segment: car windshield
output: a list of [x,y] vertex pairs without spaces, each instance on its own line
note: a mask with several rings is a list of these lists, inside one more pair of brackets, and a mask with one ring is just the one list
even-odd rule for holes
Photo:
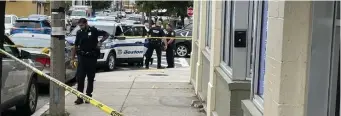
[[[101,26],[97,25],[91,25],[89,26],[93,26],[100,30],[101,30],[105,31],[111,35],[113,35],[114,29],[116,27],[112,26],[105,26],[99,25]],[[71,33],[72,36],[76,36],[77,31],[80,30],[79,26],[77,26]]]
[[41,26],[39,21],[23,21],[17,20],[14,26],[18,28],[40,28]]
[[29,18],[47,18],[47,16],[43,15],[30,15]]
[[9,17],[5,17],[5,24],[10,24],[11,22],[11,18]]
[[140,18],[134,17],[129,17],[128,20],[140,21]]
[[34,38],[18,37],[12,37],[11,39],[15,44],[29,47],[38,47],[36,46],[45,47],[50,47],[50,41],[52,40],[48,39],[38,38]]
[[72,11],[71,16],[86,16],[86,12],[84,11]]

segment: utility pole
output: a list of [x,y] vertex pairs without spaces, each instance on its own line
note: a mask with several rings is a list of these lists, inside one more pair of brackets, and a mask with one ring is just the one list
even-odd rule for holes
[[[51,22],[52,27],[51,36],[51,65],[52,77],[53,77],[62,82],[65,82],[65,56],[64,52],[65,46],[65,1],[51,1],[50,5],[51,11],[51,17],[52,21]],[[64,88],[61,87],[51,81],[50,82],[50,93],[49,116],[63,116],[66,114],[65,111],[65,93]]]
[[[0,38],[1,36],[0,41],[0,49],[4,49],[3,48],[4,37],[3,37],[5,33],[4,34],[5,30],[5,25],[4,27],[5,19],[5,11],[6,1],[0,1],[0,36],[1,34]],[[2,56],[4,55],[0,55],[0,82],[1,80],[0,85],[0,94],[1,92],[2,87],[3,89],[2,85],[3,87],[2,82],[3,84],[2,79]],[[0,108],[0,116],[1,116],[1,109],[3,108]],[[1,94],[0,97],[0,102],[2,98],[1,99]]]

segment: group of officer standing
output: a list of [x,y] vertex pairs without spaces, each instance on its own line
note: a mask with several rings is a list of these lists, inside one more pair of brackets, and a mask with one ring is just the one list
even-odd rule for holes
[[[147,51],[145,55],[146,56],[145,63],[145,68],[149,69],[149,62],[153,53],[154,49],[155,49],[157,56],[157,68],[160,69],[165,68],[161,66],[161,57],[162,49],[164,49],[166,50],[166,54],[167,64],[168,64],[167,68],[174,68],[174,50],[173,52],[174,46],[174,41],[175,33],[170,24],[167,24],[166,29],[166,34],[161,27],[161,22],[157,22],[153,24],[152,25],[148,32],[148,36],[150,36],[150,38],[148,38],[148,47]],[[166,39],[159,38],[157,37],[171,37]]]
[[[82,18],[78,21],[78,25],[81,29],[77,31],[74,49],[72,51],[72,57],[71,62],[73,66],[75,60],[75,56],[77,55],[78,65],[76,74],[77,84],[77,90],[83,93],[84,89],[84,85],[85,79],[87,76],[88,85],[87,83],[86,95],[92,97],[93,88],[96,69],[97,58],[98,58],[100,54],[100,50],[99,46],[109,37],[108,33],[102,30],[100,30],[94,27],[90,27],[88,24],[87,19]],[[147,51],[145,55],[146,59],[145,64],[145,68],[149,69],[149,62],[155,48],[157,55],[157,69],[165,68],[161,66],[161,53],[163,47],[166,51],[167,62],[168,64],[167,68],[174,68],[174,50],[173,52],[174,44],[174,38],[169,38],[165,39],[156,37],[175,37],[175,33],[170,24],[167,25],[166,30],[166,34],[161,27],[161,23],[158,22],[149,29],[148,34],[148,43],[147,47],[148,47]],[[83,99],[78,97],[74,103],[77,105],[84,103]],[[104,37],[100,40],[98,40],[99,35]],[[89,101],[85,101],[85,103],[89,103]]]

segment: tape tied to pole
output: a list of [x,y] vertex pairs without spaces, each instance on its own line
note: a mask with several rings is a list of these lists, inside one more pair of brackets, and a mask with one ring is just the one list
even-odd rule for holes
[[[78,97],[79,97],[87,101],[92,105],[100,109],[106,113],[112,116],[124,116],[121,113],[98,101],[71,87],[49,75],[43,72],[29,64],[24,61],[21,60],[11,54],[7,52],[2,49],[0,49],[0,53],[5,55],[17,61],[23,65],[30,69],[39,75],[46,78],[47,79],[51,81],[60,87],[61,87],[70,92]],[[54,101],[57,102],[59,101]]]

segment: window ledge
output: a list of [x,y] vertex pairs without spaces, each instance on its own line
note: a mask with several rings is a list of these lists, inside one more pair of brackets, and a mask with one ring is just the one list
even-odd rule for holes
[[241,104],[244,116],[263,116],[262,113],[262,111],[261,113],[253,103],[251,100],[242,100],[242,103]]
[[226,82],[228,85],[230,90],[250,90],[251,88],[251,81],[247,80],[232,80],[230,76],[228,76],[226,72],[220,67],[216,67],[215,70],[215,72],[219,74]]

